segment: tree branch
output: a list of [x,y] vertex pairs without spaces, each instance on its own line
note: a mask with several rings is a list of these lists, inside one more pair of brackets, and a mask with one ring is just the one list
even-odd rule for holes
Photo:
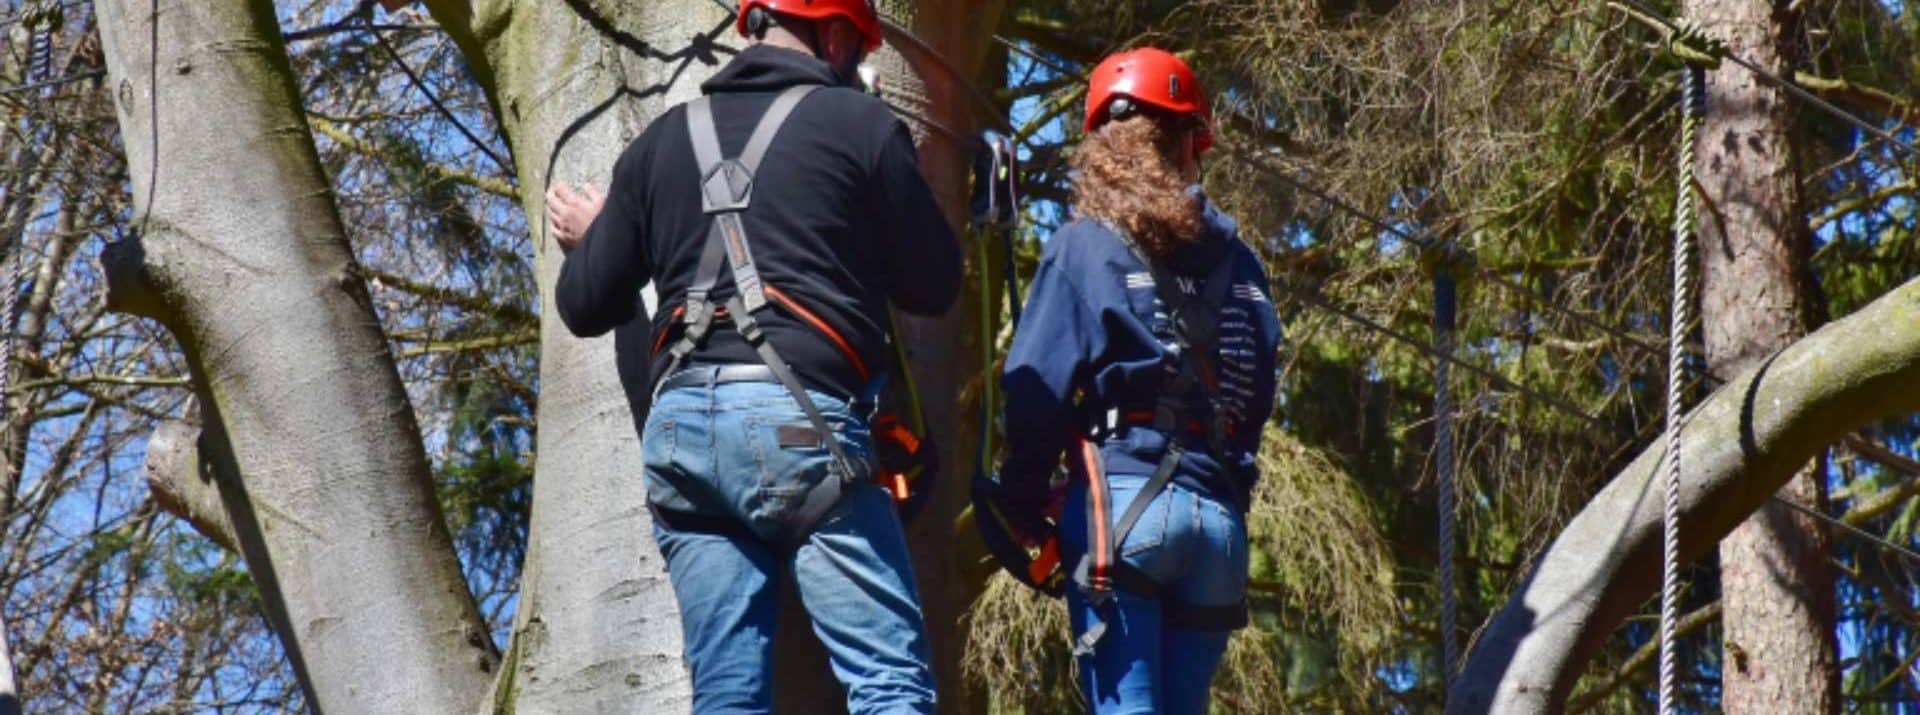
[[[1600,684],[1576,697],[1568,707],[1568,712],[1578,714],[1597,707],[1608,696],[1626,684],[1656,661],[1659,649],[1658,638],[1650,640],[1635,651],[1620,668]],[[1718,619],[1721,614],[1721,603],[1717,600],[1683,617],[1675,626],[1675,636],[1685,637]]]
[[[1687,563],[1714,548],[1716,542],[1757,509],[1814,455],[1863,423],[1920,409],[1920,279],[1895,289],[1864,308],[1809,335],[1730,381],[1686,416],[1683,443],[1688,471],[1681,489],[1681,557]],[[1603,647],[1614,628],[1652,595],[1660,580],[1659,555],[1661,544],[1661,489],[1654,477],[1663,456],[1658,447],[1645,451],[1590,501],[1537,560],[1534,570],[1487,627],[1464,669],[1451,713],[1513,713],[1558,712],[1591,655]]]
[[[1838,203],[1826,212],[1812,219],[1809,224],[1811,229],[1817,232],[1827,224],[1860,210],[1878,205],[1897,196],[1913,192],[1920,188],[1920,183],[1913,179],[1908,180],[1883,187],[1864,196]],[[1822,247],[1821,253],[1825,253],[1831,247],[1841,245],[1842,241],[1835,240]]]
[[354,269],[362,279],[375,283],[377,287],[390,288],[471,311],[488,313],[516,323],[532,326],[537,326],[539,318],[524,307],[507,303],[500,303],[454,289],[413,280],[404,276],[380,271],[356,263]]
[[1906,475],[1906,479],[1864,500],[1860,500],[1842,517],[1842,521],[1853,526],[1862,527],[1868,522],[1897,508],[1913,497],[1920,494],[1920,464],[1908,459],[1856,435],[1849,435],[1844,443],[1850,451],[1887,469]]
[[[425,162],[423,168],[427,173],[444,180],[469,186],[517,202],[520,196],[510,183],[496,178],[482,176],[434,162]],[[313,129],[346,149],[370,158],[387,162],[395,160],[392,154],[371,142],[361,139],[334,122],[316,115],[307,114],[307,122]]]
[[539,331],[529,330],[502,335],[495,335],[456,341],[430,342],[417,346],[404,349],[397,353],[397,358],[409,358],[432,354],[489,350],[504,347],[537,343],[539,339]]
[[187,521],[196,531],[230,552],[240,553],[232,524],[221,498],[214,473],[207,461],[202,459],[198,446],[200,428],[184,421],[170,420],[160,423],[150,435],[145,460],[145,478],[155,502],[164,510]]

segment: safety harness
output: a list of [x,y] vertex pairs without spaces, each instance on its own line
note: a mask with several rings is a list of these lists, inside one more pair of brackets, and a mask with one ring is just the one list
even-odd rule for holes
[[[1057,528],[1042,515],[1004,508],[999,482],[990,472],[993,402],[990,384],[982,393],[981,449],[973,479],[970,519],[995,562],[1017,581],[1051,596],[1061,596],[1066,578],[1072,578],[1100,615],[1076,643],[1076,653],[1088,653],[1102,637],[1117,590],[1161,600],[1169,626],[1187,630],[1234,630],[1247,624],[1246,603],[1206,607],[1180,603],[1150,577],[1119,558],[1119,547],[1153,501],[1172,481],[1187,450],[1181,443],[1197,437],[1223,466],[1222,490],[1232,495],[1242,514],[1249,506],[1252,476],[1228,457],[1235,424],[1219,405],[1220,310],[1232,292],[1233,254],[1223,257],[1202,281],[1178,274],[1149,256],[1118,227],[1108,226],[1148,269],[1175,340],[1178,358],[1166,364],[1166,378],[1153,405],[1137,410],[1108,409],[1088,416],[1069,464],[1075,478],[1088,479],[1088,551],[1068,574],[1061,567]],[[1098,446],[1109,437],[1132,427],[1151,428],[1167,437],[1167,449],[1146,485],[1124,508],[1117,523],[1108,518],[1115,507]],[[974,224],[1000,232],[1010,257],[1015,208],[1015,161],[1010,144],[989,133],[974,166]],[[1009,262],[1007,295],[1016,329],[1019,321],[1018,289]],[[984,363],[991,369],[995,362],[988,344]],[[981,295],[990,296],[989,285],[983,282]],[[983,316],[997,311],[991,306],[982,308]]]
[[[1167,364],[1167,377],[1151,410],[1132,412],[1110,409],[1096,419],[1079,444],[1080,468],[1089,480],[1089,549],[1073,570],[1073,579],[1099,615],[1076,643],[1076,654],[1089,654],[1104,632],[1117,589],[1163,601],[1168,627],[1187,630],[1217,631],[1238,629],[1248,622],[1245,601],[1225,606],[1205,607],[1175,602],[1158,582],[1119,558],[1119,547],[1151,503],[1171,482],[1186,452],[1181,438],[1197,434],[1225,472],[1228,490],[1242,514],[1248,509],[1248,488],[1251,482],[1228,448],[1234,427],[1229,415],[1219,407],[1220,309],[1232,289],[1232,253],[1221,259],[1202,283],[1174,273],[1160,261],[1153,260],[1128,239],[1128,246],[1149,269],[1157,295],[1165,308],[1177,349],[1177,358]],[[1147,483],[1126,506],[1117,522],[1110,522],[1112,495],[1098,445],[1110,435],[1133,426],[1146,426],[1166,436],[1167,448]]]
[[[805,414],[814,435],[799,435],[824,446],[830,457],[828,475],[804,495],[799,506],[782,526],[778,542],[789,547],[801,544],[862,473],[790,365],[764,334],[756,316],[773,304],[822,333],[837,346],[863,381],[873,380],[868,367],[849,342],[821,318],[761,278],[742,217],[751,204],[754,175],[776,135],[793,110],[819,86],[805,85],[788,88],[775,98],[737,157],[723,156],[708,97],[701,97],[686,104],[687,128],[700,172],[703,211],[711,220],[705,246],[683,305],[675,309],[675,322],[681,329],[679,339],[668,349],[669,361],[655,390],[659,392],[683,385],[773,380],[783,386]],[[882,468],[878,479],[899,504],[918,504],[908,480],[914,476],[931,474],[931,445],[890,413],[876,416],[872,424],[877,453],[910,463],[898,469]],[[703,345],[718,319],[728,321],[743,340],[755,350],[763,365],[731,365],[713,371],[681,373],[691,355]],[[651,505],[657,520],[671,529],[700,532],[743,533],[746,527],[736,520],[672,512]],[[711,295],[728,267],[736,293],[723,304],[716,304]],[[669,335],[664,330],[654,346],[657,353]]]

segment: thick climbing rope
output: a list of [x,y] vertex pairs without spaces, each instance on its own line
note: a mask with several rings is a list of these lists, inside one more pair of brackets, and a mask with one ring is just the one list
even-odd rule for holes
[[[22,238],[13,245],[0,265],[0,291],[4,291],[4,297],[0,299],[0,437],[0,444],[12,444],[11,437],[17,427],[14,411],[5,407],[11,403],[8,397],[12,382],[13,366],[17,357],[14,349],[19,326],[17,315],[19,308],[19,290],[22,274],[28,264],[25,260],[24,232]],[[17,485],[21,466],[15,463],[14,455],[8,450],[0,455],[0,484]]]
[[1683,69],[1682,96],[1680,104],[1681,125],[1672,265],[1672,292],[1668,360],[1666,435],[1666,472],[1663,515],[1663,577],[1660,618],[1659,708],[1662,715],[1674,713],[1677,676],[1677,632],[1680,602],[1679,550],[1680,490],[1682,482],[1681,437],[1685,416],[1682,407],[1687,351],[1687,339],[1693,320],[1695,234],[1694,180],[1695,134],[1705,114],[1705,66],[1691,59]]
[[29,30],[26,77],[33,81],[46,81],[51,77],[53,60],[52,55],[53,36],[62,23],[64,7],[51,3],[43,3],[27,11],[25,16]]
[[[1438,499],[1440,593],[1442,602],[1441,621],[1443,648],[1442,671],[1444,675],[1446,704],[1452,704],[1458,672],[1457,611],[1454,558],[1455,546],[1455,514],[1454,455],[1449,361],[1436,359],[1434,369],[1434,390],[1436,483]],[[1452,356],[1457,302],[1457,286],[1448,266],[1444,264],[1436,268],[1434,279],[1434,350],[1441,355]]]

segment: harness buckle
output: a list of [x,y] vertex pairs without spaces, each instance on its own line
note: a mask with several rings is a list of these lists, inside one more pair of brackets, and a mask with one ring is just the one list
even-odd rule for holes
[[718,162],[702,179],[703,211],[708,214],[743,211],[750,205],[754,179],[752,172],[737,159],[725,159]]
[[1119,431],[1122,423],[1121,411],[1116,407],[1110,407],[1103,412],[1097,412],[1092,414],[1085,425],[1088,441],[1099,442]]
[[735,319],[736,330],[749,345],[757,348],[765,342],[765,336],[757,322],[747,315],[742,315]]

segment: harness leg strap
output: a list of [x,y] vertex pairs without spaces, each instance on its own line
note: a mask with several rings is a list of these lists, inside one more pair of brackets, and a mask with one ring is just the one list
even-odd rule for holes
[[[1113,529],[1111,538],[1102,543],[1097,539],[1090,542],[1092,548],[1075,569],[1075,580],[1096,610],[1094,621],[1075,643],[1075,655],[1089,655],[1106,632],[1106,620],[1111,617],[1114,586],[1158,598],[1160,589],[1144,574],[1118,560],[1120,546],[1151,503],[1171,482],[1183,452],[1177,445],[1171,445],[1149,480],[1130,502]],[[1111,491],[1104,476],[1094,474],[1098,466],[1090,458],[1089,476],[1094,482],[1089,488],[1101,490],[1110,497]],[[1104,529],[1105,523],[1090,523],[1090,529]],[[1095,518],[1103,519],[1105,514],[1094,514]]]

